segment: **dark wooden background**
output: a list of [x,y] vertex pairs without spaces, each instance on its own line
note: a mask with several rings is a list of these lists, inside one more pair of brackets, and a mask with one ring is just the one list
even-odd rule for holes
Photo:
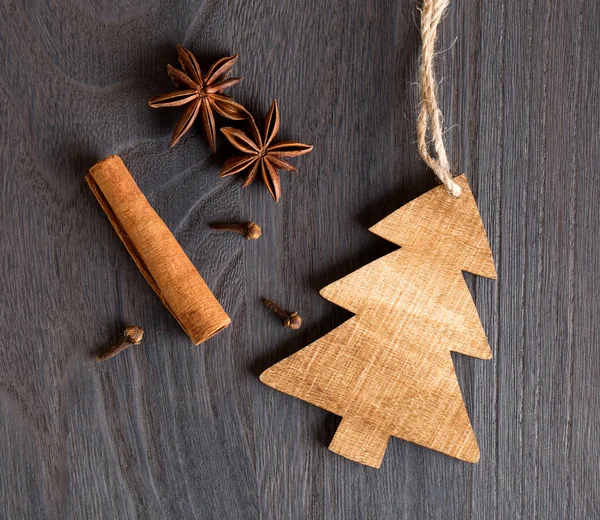
[[[454,0],[441,28],[437,67],[448,149],[457,171],[467,172],[497,259],[499,282],[467,277],[495,356],[491,362],[455,355],[457,372],[482,452],[481,462],[474,466],[393,438],[380,471],[338,457],[326,449],[340,418],[260,384],[259,372],[331,330],[349,316],[317,295],[321,287],[394,249],[366,229],[437,182],[416,154],[416,134],[419,1],[410,0],[298,0],[233,1],[1,0],[0,21],[0,517],[8,519],[434,519],[596,519],[600,517],[600,239],[600,3],[596,0]],[[176,61],[175,45],[181,41],[206,62],[236,52],[241,56],[234,72],[246,78],[231,94],[262,117],[276,96],[282,113],[281,137],[315,144],[313,154],[296,159],[300,174],[283,176],[283,198],[276,206],[259,183],[242,191],[239,179],[218,180],[217,169],[231,151],[221,140],[216,158],[210,154],[197,125],[173,151],[167,145],[179,110],[151,110],[146,99],[170,88],[165,65]],[[147,285],[83,181],[91,164],[113,152],[121,155],[153,205],[168,224],[232,318],[232,327],[196,349]],[[98,366],[92,354],[118,338],[124,323],[144,325],[144,344]],[[257,243],[209,232],[207,222],[232,219],[255,219],[264,229]],[[259,301],[265,295],[301,313],[306,325],[298,332],[284,331]]]

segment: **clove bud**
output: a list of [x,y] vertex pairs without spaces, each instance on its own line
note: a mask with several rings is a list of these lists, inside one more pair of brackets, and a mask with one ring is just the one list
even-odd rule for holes
[[243,236],[247,239],[257,240],[261,236],[262,232],[260,226],[255,223],[255,222],[251,221],[246,223],[218,223],[210,225],[211,229],[219,231],[229,231],[234,232]]
[[121,352],[132,345],[137,345],[141,343],[143,337],[144,331],[140,326],[130,326],[126,328],[120,341],[105,352],[98,355],[96,359],[100,362],[107,360]]
[[276,314],[281,318],[283,326],[290,329],[295,330],[299,329],[302,324],[302,320],[296,311],[291,312],[283,309],[270,300],[263,298],[263,302],[267,307],[270,310]]

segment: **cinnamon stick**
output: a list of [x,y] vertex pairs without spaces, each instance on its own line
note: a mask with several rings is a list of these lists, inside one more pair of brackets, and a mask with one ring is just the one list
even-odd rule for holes
[[119,156],[112,155],[94,165],[86,177],[87,182],[114,228],[147,281],[195,344],[200,344],[225,328],[230,324],[230,319],[212,293],[171,232],[151,206],[137,185]]

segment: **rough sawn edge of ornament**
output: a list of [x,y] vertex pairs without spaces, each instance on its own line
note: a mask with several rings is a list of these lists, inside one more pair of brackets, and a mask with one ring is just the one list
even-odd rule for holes
[[477,462],[481,454],[469,419],[452,362],[451,351],[483,359],[491,359],[491,350],[462,271],[489,278],[496,279],[496,271],[489,244],[477,206],[465,176],[461,175],[455,179],[464,192],[457,198],[450,196],[444,186],[438,186],[405,205],[372,227],[370,231],[402,247],[321,289],[323,297],[355,314],[352,318],[316,341],[266,370],[259,376],[263,383],[341,416],[342,420],[329,447],[332,451],[357,462],[376,468],[380,467],[390,436],[398,437],[468,462]]

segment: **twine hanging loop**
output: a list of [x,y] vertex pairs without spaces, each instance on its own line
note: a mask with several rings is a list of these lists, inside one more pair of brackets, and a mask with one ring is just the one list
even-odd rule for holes
[[[433,67],[433,60],[435,52],[435,43],[437,36],[437,26],[451,0],[424,0],[421,19],[422,54],[421,58],[420,79],[421,106],[417,124],[417,140],[419,152],[425,162],[434,172],[452,196],[457,197],[461,194],[461,187],[453,181],[443,139],[443,118],[437,103],[435,77]],[[430,146],[427,140],[428,129],[431,136],[431,144],[435,158],[430,152]]]

